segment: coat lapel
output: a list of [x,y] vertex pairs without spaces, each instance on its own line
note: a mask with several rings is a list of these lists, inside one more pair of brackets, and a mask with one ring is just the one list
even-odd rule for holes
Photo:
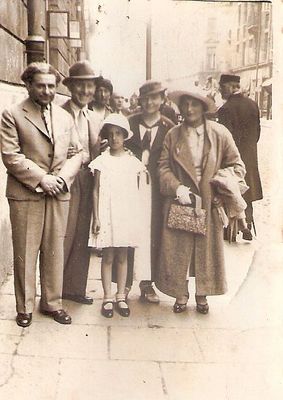
[[195,167],[193,163],[193,160],[190,148],[188,143],[186,129],[184,125],[183,124],[179,127],[178,134],[178,139],[177,139],[175,147],[173,151],[173,157],[178,164],[184,169],[193,181],[196,187],[199,188],[199,187],[196,175]]
[[203,169],[201,181],[208,179],[208,175],[209,177],[211,173],[211,165],[215,163],[215,159],[213,163],[213,155],[215,154],[214,151],[210,151],[212,147],[211,144],[213,140],[212,135],[212,128],[208,120],[205,123],[205,132],[204,145],[203,158],[202,167]]
[[23,105],[23,109],[25,113],[25,118],[31,122],[37,129],[47,137],[50,142],[50,138],[46,128],[39,109],[33,102],[29,97],[24,103]]

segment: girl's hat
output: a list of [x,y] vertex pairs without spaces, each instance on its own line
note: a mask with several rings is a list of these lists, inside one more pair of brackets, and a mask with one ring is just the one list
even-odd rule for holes
[[103,124],[101,130],[101,134],[102,138],[106,138],[105,133],[105,129],[104,129],[106,125],[114,125],[119,127],[123,129],[127,132],[127,136],[126,138],[127,140],[131,138],[133,136],[133,132],[130,130],[130,126],[128,120],[123,114],[112,113],[107,116],[103,122]]
[[201,95],[201,94],[193,92],[181,90],[177,90],[179,91],[174,91],[168,94],[168,98],[174,102],[178,107],[180,106],[180,102],[183,97],[189,97],[195,99],[199,101],[203,104],[204,110],[206,112],[214,112],[216,109],[215,105],[213,101],[207,97]]

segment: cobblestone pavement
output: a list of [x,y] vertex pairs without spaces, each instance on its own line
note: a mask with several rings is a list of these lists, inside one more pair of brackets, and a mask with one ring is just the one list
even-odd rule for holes
[[177,400],[181,399],[200,400],[212,399],[223,400],[275,400],[283,398],[283,315],[280,303],[283,288],[282,245],[272,239],[273,231],[267,230],[270,214],[269,178],[270,170],[268,162],[265,132],[270,128],[266,127],[263,133],[260,151],[260,161],[265,160],[266,165],[261,167],[265,196],[264,200],[256,204],[258,236],[252,243],[241,241],[225,246],[225,252],[229,290],[226,296],[209,297],[210,311],[208,315],[196,314],[193,298],[193,281],[190,288],[192,294],[187,312],[177,315],[172,312],[173,300],[161,294],[161,302],[158,306],[139,302],[139,291],[136,283],[130,295],[131,317],[124,318],[115,313],[113,319],[108,320],[100,315],[102,292],[99,276],[99,259],[92,256],[87,292],[95,298],[94,305],[81,305],[68,301],[63,302],[73,318],[73,325],[63,326],[38,313],[38,297],[32,325],[24,330],[15,324],[15,304],[11,275],[0,290],[0,398],[12,400],[109,400],[140,400]]

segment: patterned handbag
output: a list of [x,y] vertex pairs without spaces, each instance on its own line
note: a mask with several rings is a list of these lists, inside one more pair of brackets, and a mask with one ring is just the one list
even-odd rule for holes
[[197,234],[206,235],[207,211],[201,208],[201,199],[199,195],[192,194],[190,197],[194,199],[193,204],[189,205],[181,205],[176,203],[172,203],[170,207],[169,212],[167,224],[168,227],[173,229],[182,230],[193,233]]

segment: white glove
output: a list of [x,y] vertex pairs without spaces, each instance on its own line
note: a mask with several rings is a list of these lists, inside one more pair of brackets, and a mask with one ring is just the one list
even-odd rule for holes
[[192,193],[190,190],[190,188],[183,185],[181,185],[177,188],[176,193],[177,200],[178,200],[180,204],[185,205],[190,204],[192,203],[190,198],[190,194]]

